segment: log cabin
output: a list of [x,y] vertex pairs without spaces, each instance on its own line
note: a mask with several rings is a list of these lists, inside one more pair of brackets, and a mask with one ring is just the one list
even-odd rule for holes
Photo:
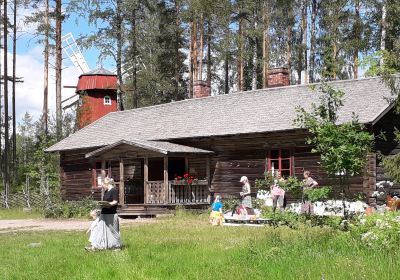
[[[188,207],[201,207],[208,204],[210,193],[217,193],[223,196],[238,196],[241,189],[240,177],[245,174],[254,186],[255,179],[264,177],[264,172],[273,169],[280,170],[283,176],[295,176],[302,178],[303,170],[309,170],[320,185],[334,185],[333,179],[329,178],[319,164],[320,156],[311,152],[312,147],[306,144],[307,131],[294,126],[293,121],[296,117],[296,106],[311,109],[311,103],[317,103],[320,93],[319,84],[289,86],[287,68],[277,68],[269,71],[269,88],[223,95],[210,96],[210,85],[201,81],[194,83],[194,97],[186,100],[130,110],[110,112],[99,118],[47,149],[46,152],[58,152],[60,156],[60,184],[62,197],[66,200],[76,200],[92,195],[97,199],[101,198],[101,181],[106,175],[115,179],[119,191],[120,215],[155,215],[177,205]],[[377,135],[384,131],[387,140],[376,138],[374,153],[369,154],[364,174],[350,178],[350,193],[366,193],[369,202],[374,202],[371,196],[377,181],[387,179],[377,156],[378,151],[384,155],[394,154],[400,152],[400,147],[395,140],[394,128],[399,125],[399,119],[394,113],[392,103],[388,102],[390,91],[378,77],[353,80],[346,80],[330,82],[331,87],[344,91],[343,106],[340,110],[338,124],[350,121],[354,112],[367,129]],[[88,87],[77,87],[89,95],[104,98],[101,83],[87,82]],[[174,177],[189,173],[197,179],[189,188],[176,181]],[[114,75],[108,72],[98,72],[101,78]],[[93,80],[99,75],[92,75]],[[96,110],[103,110],[97,105]]]

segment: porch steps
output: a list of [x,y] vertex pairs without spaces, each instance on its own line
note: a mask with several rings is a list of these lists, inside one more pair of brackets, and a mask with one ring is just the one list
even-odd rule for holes
[[161,214],[166,214],[170,212],[169,208],[164,207],[149,205],[145,205],[141,204],[143,205],[125,205],[121,206],[118,210],[118,215],[123,217],[132,216],[155,216]]

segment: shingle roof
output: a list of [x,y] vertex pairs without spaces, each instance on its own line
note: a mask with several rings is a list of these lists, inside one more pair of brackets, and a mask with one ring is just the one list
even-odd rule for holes
[[86,153],[86,157],[90,157],[98,155],[109,150],[117,147],[121,145],[126,145],[156,152],[166,155],[172,153],[181,153],[186,154],[184,153],[207,154],[212,154],[213,152],[201,149],[168,142],[160,141],[135,140],[128,141],[126,140],[121,140],[117,142],[96,150],[87,154]]
[[116,74],[110,71],[103,68],[98,68],[82,74],[81,76],[98,75],[109,75],[116,76]]
[[[301,106],[306,109],[310,109],[311,103],[318,103],[319,90],[315,90],[309,85],[301,85],[242,92],[225,95],[187,100],[125,111],[110,113],[52,146],[46,151],[56,151],[103,146],[111,144],[123,139],[129,141],[138,139],[167,141],[172,139],[229,135],[251,133],[280,131],[295,129],[293,121],[296,117],[296,107]],[[332,87],[344,91],[345,95],[343,99],[344,105],[339,112],[339,123],[351,120],[353,112],[358,115],[360,123],[371,123],[379,117],[390,105],[386,98],[390,96],[390,91],[382,82],[380,78],[365,78],[367,79],[337,81],[329,83]]]

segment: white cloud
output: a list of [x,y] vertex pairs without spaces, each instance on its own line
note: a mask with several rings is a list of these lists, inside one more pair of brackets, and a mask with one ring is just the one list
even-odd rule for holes
[[[17,123],[21,120],[25,112],[29,112],[35,119],[39,118],[42,112],[43,104],[44,76],[44,68],[42,51],[40,47],[36,47],[23,54],[17,54],[17,77],[21,77],[24,82],[16,84],[16,113]],[[80,72],[73,67],[63,68],[62,75],[62,85],[76,86]],[[55,102],[56,98],[55,91],[55,71],[51,67],[49,70],[49,90],[48,94],[50,115],[55,112]],[[68,89],[62,88],[62,99],[65,99],[75,94],[73,89]],[[9,82],[9,111],[11,116],[11,104],[12,84]],[[9,67],[9,75],[12,75],[12,54],[8,53]]]

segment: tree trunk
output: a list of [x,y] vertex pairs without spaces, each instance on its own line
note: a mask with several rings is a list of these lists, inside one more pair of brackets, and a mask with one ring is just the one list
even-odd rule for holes
[[17,0],[14,0],[13,4],[14,8],[13,23],[13,69],[12,98],[12,120],[13,124],[12,143],[12,172],[13,182],[16,178],[16,172],[17,168],[16,163],[16,105],[15,101],[16,93],[16,50],[17,26],[16,28],[17,20],[16,16],[17,14]]
[[332,51],[333,75],[333,80],[336,80],[337,76],[337,71],[338,71],[336,63],[337,63],[337,42],[337,32],[336,34],[337,30],[335,26],[335,34],[333,38],[332,44],[333,44]]
[[188,89],[189,94],[188,98],[192,98],[193,96],[193,67],[194,55],[193,51],[194,47],[193,48],[194,39],[193,41],[194,27],[194,23],[192,20],[190,23],[190,40],[189,45],[190,43],[189,50],[189,57],[190,55],[189,62],[189,70],[188,68],[189,74],[189,91]]
[[[137,81],[137,63],[136,59],[137,55],[137,46],[136,42],[137,38],[136,29],[136,8],[134,8],[133,10],[132,8],[131,27],[131,43],[132,53],[131,53],[133,61],[132,76],[131,78],[132,80],[131,100],[133,109],[134,108],[138,108],[138,102]],[[122,54],[121,56],[121,68],[122,66]],[[121,39],[122,41],[122,36]],[[121,71],[122,73],[122,68]],[[122,81],[122,76],[121,79]]]
[[207,30],[206,41],[207,39],[206,45],[207,43],[207,81],[210,86],[211,84],[211,75],[212,77],[211,70],[212,63],[211,58],[211,32],[212,34],[211,23],[209,19],[207,25],[208,26]]
[[4,54],[3,58],[4,60],[3,65],[4,69],[3,74],[4,96],[4,130],[5,128],[4,139],[5,143],[4,148],[4,190],[5,200],[7,204],[10,187],[10,182],[9,173],[10,169],[9,160],[9,123],[8,100],[8,64],[7,60],[8,54],[8,28],[7,30],[8,25],[7,4],[7,0],[4,0],[3,5],[4,3],[3,12],[3,30],[4,34],[3,41],[3,46],[4,50],[3,53]]
[[[4,181],[4,168],[3,170],[4,164],[3,157],[4,155],[2,149],[3,145],[2,144],[3,127],[2,106],[2,102],[1,95],[2,97],[1,89],[1,85],[0,87],[0,174],[3,178],[3,183]],[[3,4],[2,0],[0,0],[0,18],[1,16],[1,5]],[[1,76],[1,71],[2,73],[1,66],[1,58],[0,61],[0,78]],[[1,35],[1,33],[2,31],[0,27],[0,43],[2,38]]]
[[[257,88],[257,56],[258,52],[257,47],[258,40],[256,34],[253,38],[253,44],[254,42],[253,49],[253,58],[252,77],[252,90],[256,90]],[[253,14],[254,20],[253,24],[254,28],[255,33],[257,30],[257,23],[256,12],[255,10]]]
[[[381,29],[381,35],[380,50],[383,51],[386,49],[386,41],[387,23],[387,19],[386,21],[387,13],[387,5],[386,0],[383,0],[382,6],[382,10]],[[384,63],[382,54],[381,56],[380,65],[382,66]]]
[[308,24],[307,6],[308,0],[303,0],[302,15],[302,46],[304,50],[303,61],[303,67],[304,84],[308,84],[308,59],[307,52],[308,54],[307,48],[308,50],[307,43],[307,22]]
[[359,58],[358,58],[360,39],[361,41],[361,36],[360,31],[361,33],[360,27],[361,29],[360,22],[360,0],[356,0],[355,3],[355,22],[354,33],[356,42],[355,45],[354,49],[353,68],[353,78],[356,79],[358,78],[358,74]]
[[[224,93],[227,94],[229,93],[229,48],[226,48],[225,52],[224,65]],[[225,37],[226,35],[229,43],[229,33],[230,35],[229,22],[226,27]]]
[[268,86],[268,78],[269,58],[269,8],[268,3],[265,2],[263,6],[263,80],[263,88],[267,88]]
[[49,4],[49,0],[45,0],[45,13],[44,18],[45,26],[44,47],[44,82],[43,103],[43,109],[42,113],[43,129],[46,136],[48,133],[48,88],[49,56]]
[[315,54],[316,34],[316,21],[318,9],[318,5],[317,0],[312,0],[312,4],[311,25],[311,32],[310,37],[311,35],[310,42],[310,60],[309,75],[310,81],[311,83],[315,82]]
[[287,64],[289,76],[289,84],[291,83],[292,61],[292,47],[291,49],[292,43],[292,27],[293,29],[292,20],[293,15],[292,8],[290,5],[288,13],[288,18],[290,22],[290,24],[288,24],[287,31],[286,52],[287,50]]
[[244,91],[244,50],[245,30],[245,20],[243,17],[239,19],[239,31],[238,29],[239,35],[239,56],[238,67],[239,65],[238,74],[238,87],[240,91]]
[[193,42],[193,67],[194,71],[193,75],[194,77],[194,81],[198,80],[198,54],[197,35],[197,20],[194,20],[193,23],[193,38],[192,36]]
[[179,17],[180,13],[179,5],[177,0],[174,1],[175,7],[175,56],[174,69],[175,79],[174,83],[175,89],[175,100],[180,100],[179,93],[180,70],[179,67],[180,60],[179,51],[180,33],[179,28],[180,30],[180,21]]
[[[117,36],[117,40],[116,45],[117,43],[116,60],[117,72],[118,86],[117,93],[119,101],[118,104],[118,110],[123,111],[122,92],[123,79],[122,74],[122,50],[123,44],[122,39],[123,41],[122,26],[122,19],[121,10],[122,0],[117,0],[116,3],[116,22]],[[133,107],[135,107],[135,104],[133,104]],[[132,102],[134,103],[133,99]]]
[[200,47],[199,54],[199,67],[197,80],[203,80],[203,59],[204,53],[203,55],[204,45],[204,20],[203,13],[201,13],[200,20],[200,44],[199,49]]
[[56,0],[55,14],[56,18],[55,41],[55,48],[56,60],[55,64],[56,68],[56,120],[57,140],[61,140],[62,136],[62,115],[61,98],[62,98],[61,94],[62,76],[61,77],[62,71],[62,44],[61,40],[62,26],[62,11],[61,7],[62,3],[61,0]]

